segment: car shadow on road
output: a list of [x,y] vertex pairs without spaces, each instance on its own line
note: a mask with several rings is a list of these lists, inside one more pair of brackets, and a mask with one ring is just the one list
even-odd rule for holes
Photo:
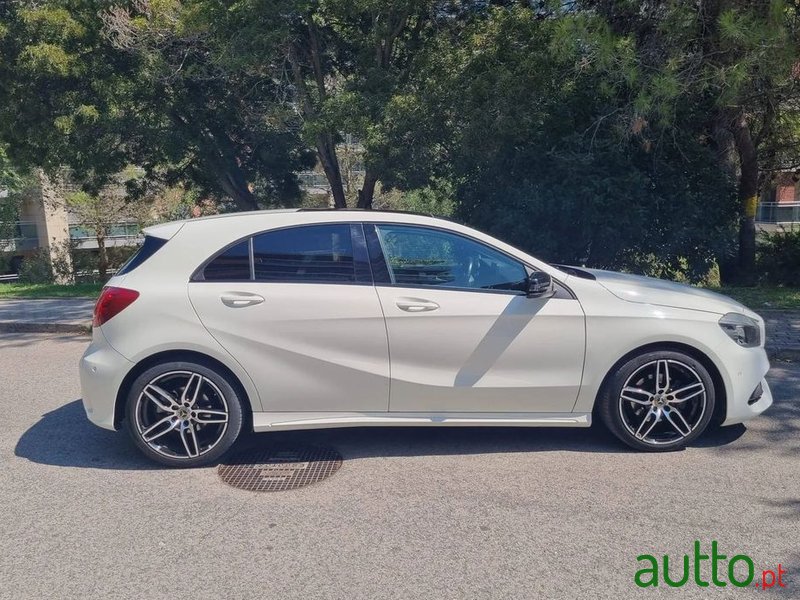
[[[524,452],[566,452],[615,454],[635,452],[625,446],[600,425],[596,424],[590,428],[465,427],[396,427],[328,429],[251,434],[240,443],[240,451],[254,450],[272,443],[284,445],[295,443],[335,447],[345,460],[374,457],[395,457],[449,455],[465,455]],[[714,447],[730,444],[743,435],[746,429],[743,425],[713,430],[703,437],[691,447]]]
[[36,332],[16,332],[12,333],[0,331],[0,348],[4,349],[17,348],[31,346],[41,342],[45,334],[49,342],[58,343],[88,343],[91,338],[84,333],[46,333]]
[[87,419],[80,400],[75,400],[43,415],[40,420],[22,435],[15,448],[15,455],[36,463],[68,467],[128,470],[141,470],[162,468],[146,459],[136,448],[125,432],[114,432],[99,428],[90,423]]
[[[337,449],[345,460],[370,457],[445,455],[469,455],[493,453],[529,452],[632,453],[601,426],[587,428],[448,427],[407,427],[351,428],[262,433],[243,436],[234,449],[233,453],[254,451],[273,444],[290,445],[294,443],[327,446]],[[145,459],[124,432],[113,432],[94,427],[86,418],[80,401],[76,400],[46,414],[21,436],[15,448],[15,455],[37,463],[70,467],[127,470],[157,469],[163,468]],[[745,432],[744,425],[707,432],[694,447],[715,447],[730,444]]]

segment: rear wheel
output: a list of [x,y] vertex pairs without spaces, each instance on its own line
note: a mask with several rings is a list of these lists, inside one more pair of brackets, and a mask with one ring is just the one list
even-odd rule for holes
[[127,428],[134,442],[149,458],[169,466],[190,467],[202,466],[215,462],[230,448],[239,436],[242,426],[242,403],[237,391],[225,377],[209,366],[200,362],[165,362],[149,368],[135,380],[129,392],[126,406]]
[[648,451],[668,451],[682,448],[695,439],[706,429],[713,415],[715,398],[713,382],[706,368],[694,358],[684,353],[673,351],[655,351],[631,359],[619,366],[606,386],[600,401],[600,415],[607,426],[618,438],[633,448]]

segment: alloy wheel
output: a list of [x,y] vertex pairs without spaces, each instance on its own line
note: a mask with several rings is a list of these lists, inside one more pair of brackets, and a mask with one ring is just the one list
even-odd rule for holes
[[660,445],[676,443],[688,437],[702,423],[707,407],[707,390],[700,375],[689,365],[675,359],[659,359],[648,362],[634,371],[626,381],[620,393],[618,406],[623,425],[634,438],[647,444]]
[[218,444],[225,434],[229,420],[229,408],[224,396],[217,385],[207,377],[196,372],[180,370],[160,374],[145,385],[137,399],[134,413],[136,429],[142,441],[158,454],[173,459],[192,459],[206,454]]

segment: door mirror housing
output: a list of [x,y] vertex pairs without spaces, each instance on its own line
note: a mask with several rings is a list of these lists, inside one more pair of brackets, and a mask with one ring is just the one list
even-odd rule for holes
[[552,296],[554,293],[554,287],[551,276],[549,274],[542,271],[533,271],[528,274],[526,289],[526,295],[530,298],[546,298]]

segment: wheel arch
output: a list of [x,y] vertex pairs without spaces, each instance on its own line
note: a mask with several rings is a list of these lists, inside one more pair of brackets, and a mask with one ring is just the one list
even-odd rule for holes
[[218,370],[229,382],[240,396],[243,402],[243,416],[244,422],[242,428],[248,427],[252,430],[252,400],[239,378],[227,365],[215,358],[198,351],[173,349],[156,353],[141,360],[126,374],[118,389],[115,401],[114,418],[113,424],[115,429],[119,429],[124,418],[126,401],[128,393],[132,384],[138,376],[149,368],[157,364],[170,361],[186,361],[203,363]]
[[727,393],[721,373],[711,358],[705,353],[693,346],[678,342],[654,342],[636,348],[628,352],[614,363],[605,375],[596,395],[592,411],[594,420],[600,399],[605,392],[613,375],[620,366],[631,359],[642,354],[655,351],[677,351],[687,354],[702,364],[706,369],[711,377],[714,386],[715,404],[711,424],[719,425],[725,420],[727,413]]

